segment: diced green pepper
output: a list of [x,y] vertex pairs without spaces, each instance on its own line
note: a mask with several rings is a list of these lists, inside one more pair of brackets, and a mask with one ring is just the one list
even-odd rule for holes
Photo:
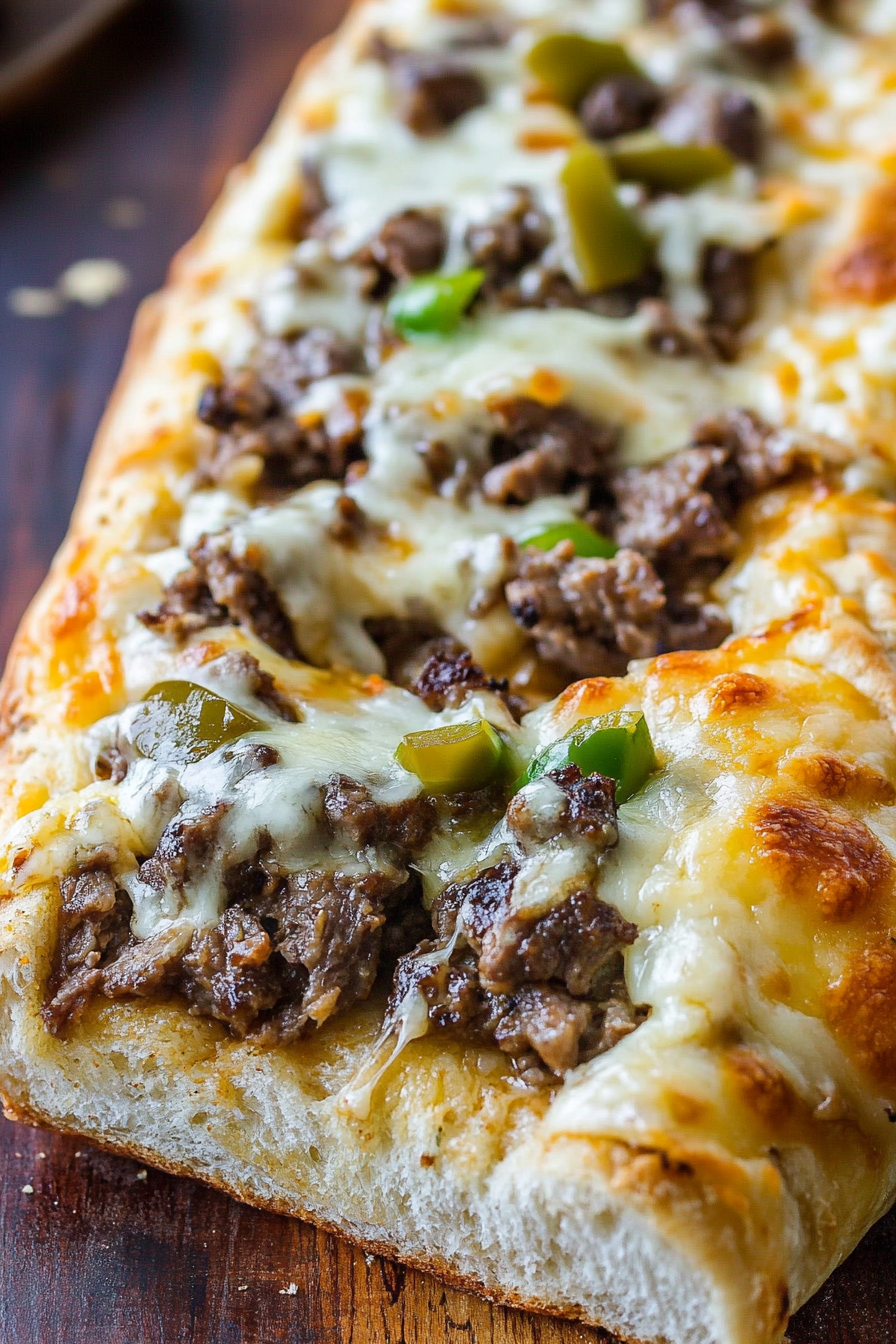
[[641,70],[632,60],[622,45],[614,42],[594,40],[577,33],[554,33],[536,41],[527,54],[526,61],[529,69],[554,95],[563,104],[571,108],[576,107],[595,83],[616,75],[641,75]]
[[638,791],[658,766],[647,722],[642,712],[621,710],[579,722],[564,738],[550,744],[534,757],[518,783],[519,788],[549,772],[575,764],[584,776],[597,772],[617,782],[616,798],[618,803],[624,803]]
[[452,275],[434,274],[415,278],[396,292],[387,306],[387,315],[393,326],[402,335],[411,338],[416,335],[448,335],[454,331],[482,285],[486,273],[480,269],[469,269]]
[[223,745],[263,726],[262,721],[206,688],[187,680],[170,680],[159,683],[150,690],[132,720],[131,734],[134,744],[143,755],[163,764],[181,767],[202,759]]
[[572,542],[576,556],[587,558],[595,557],[609,559],[615,556],[619,548],[609,539],[584,522],[577,520],[571,520],[545,526],[519,539],[521,545],[532,546],[544,551],[549,551],[559,543],[568,540]]
[[505,749],[500,737],[491,725],[482,719],[471,723],[457,724],[407,735],[397,747],[396,759],[401,766],[419,778],[427,792],[433,794],[448,794],[481,788],[496,779],[503,770]]
[[607,157],[597,146],[582,141],[571,150],[560,175],[560,185],[568,217],[572,247],[586,289],[595,292],[632,280],[644,270],[649,257],[649,245],[632,213],[620,202],[616,194],[616,182]]
[[673,144],[665,141],[653,131],[648,130],[620,138],[609,146],[608,151],[612,164],[619,178],[643,183],[656,189],[674,192],[689,191],[715,178],[727,175],[736,166],[736,160],[723,146],[715,144]]

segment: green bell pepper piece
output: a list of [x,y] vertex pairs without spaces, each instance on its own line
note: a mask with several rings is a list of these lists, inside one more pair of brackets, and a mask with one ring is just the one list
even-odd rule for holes
[[618,177],[623,180],[640,182],[656,189],[674,192],[689,191],[711,180],[728,174],[736,165],[736,160],[723,146],[715,144],[673,144],[665,141],[653,131],[648,130],[620,138],[609,146],[607,152]]
[[537,40],[526,55],[528,69],[567,107],[574,108],[579,104],[594,84],[616,75],[641,75],[642,72],[619,43],[595,40],[578,33],[554,33]]
[[448,794],[481,788],[498,777],[504,766],[505,749],[502,740],[492,726],[483,719],[470,723],[456,724],[407,735],[398,746],[395,757],[402,767],[419,778],[427,792],[433,794]]
[[634,216],[617,198],[615,178],[606,155],[595,145],[583,142],[573,147],[561,172],[559,180],[569,222],[572,247],[586,289],[595,292],[632,280],[644,270],[649,256],[649,246]]
[[481,287],[486,273],[480,269],[470,269],[451,275],[434,274],[415,278],[398,290],[387,305],[387,315],[392,325],[400,335],[411,338],[420,335],[449,335],[455,330]]
[[262,721],[206,688],[187,680],[169,680],[157,684],[147,694],[132,721],[131,733],[134,744],[142,754],[162,764],[182,767],[202,759],[223,745],[264,726]]
[[642,712],[621,710],[581,721],[562,738],[546,747],[534,757],[518,783],[519,788],[551,771],[563,769],[571,764],[577,765],[584,777],[597,772],[617,782],[616,801],[623,804],[638,791],[658,766],[647,722]]
[[609,539],[584,522],[576,520],[547,525],[519,538],[519,544],[527,546],[532,546],[544,551],[549,551],[560,542],[567,540],[572,541],[576,556],[588,558],[596,557],[610,559],[616,555],[619,548]]

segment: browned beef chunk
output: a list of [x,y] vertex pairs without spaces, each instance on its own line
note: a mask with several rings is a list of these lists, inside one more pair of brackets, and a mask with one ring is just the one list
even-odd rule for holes
[[739,538],[728,520],[731,511],[726,507],[724,473],[727,457],[724,449],[705,446],[679,452],[653,468],[630,468],[613,478],[613,488],[619,520],[614,531],[619,545],[634,549],[654,560],[664,553],[675,551],[692,559],[717,558],[724,561],[733,555]]
[[168,889],[183,889],[187,882],[194,878],[212,862],[218,842],[221,822],[229,809],[228,803],[220,802],[189,816],[178,816],[167,826],[153,855],[140,866],[139,875],[142,882],[160,891]]
[[571,542],[562,542],[547,554],[532,548],[523,552],[518,577],[507,585],[506,592],[510,612],[516,622],[532,633],[539,655],[577,677],[621,674],[630,659],[651,656],[661,648],[664,625],[665,594],[651,562],[634,550],[623,549],[611,560],[577,558]]
[[730,631],[730,624],[721,608],[709,599],[706,591],[735,551],[739,538],[732,524],[736,509],[750,497],[791,477],[800,465],[794,445],[749,410],[735,409],[699,422],[693,430],[694,446],[649,469],[634,468],[617,474],[610,482],[615,501],[614,535],[619,544],[633,548],[649,558],[663,580],[667,597],[665,647],[708,648],[717,645]]
[[195,1015],[208,1016],[226,1022],[237,1035],[244,1036],[262,1011],[274,1008],[281,991],[281,978],[270,964],[272,949],[271,939],[256,917],[238,908],[227,909],[215,928],[194,935],[191,947],[182,958],[180,985]]
[[373,618],[365,622],[365,628],[382,653],[385,660],[387,675],[390,680],[403,687],[411,687],[426,660],[431,642],[445,637],[440,625],[425,615],[419,617],[397,617]]
[[[431,1026],[473,1040],[493,1043],[526,1066],[537,1060],[559,1075],[616,1042],[643,1019],[644,1013],[631,1007],[621,973],[621,950],[635,940],[638,929],[587,888],[573,893],[558,906],[538,916],[513,911],[510,896],[519,869],[513,860],[505,859],[467,881],[447,886],[432,909],[437,942],[425,942],[398,963],[389,1011],[393,1019],[406,995],[416,990],[425,997]],[[584,780],[576,767],[552,773],[551,778],[568,801],[567,812],[555,817],[555,833],[589,837],[595,858],[616,839],[614,782],[595,775]],[[459,920],[461,935],[449,957],[444,956],[450,939],[457,936]],[[524,824],[521,814],[510,822],[516,833]]]
[[408,853],[418,849],[430,839],[436,818],[435,802],[431,797],[420,796],[395,803],[377,802],[366,786],[341,774],[334,774],[328,781],[324,791],[324,812],[330,826],[358,848],[381,843],[392,843]]
[[594,293],[578,289],[565,271],[537,262],[524,269],[514,283],[505,285],[500,292],[500,301],[505,307],[551,309],[560,307],[586,310],[605,317],[620,318],[630,316],[644,300],[661,293],[664,278],[658,267],[649,263],[641,274],[631,281]]
[[204,470],[211,481],[225,479],[237,460],[251,455],[262,460],[262,485],[293,489],[317,479],[343,479],[349,464],[361,456],[367,398],[361,389],[347,388],[324,419],[298,421],[289,411],[290,404],[311,384],[325,377],[363,371],[363,356],[359,348],[328,327],[313,327],[290,340],[268,340],[258,356],[258,369],[242,369],[206,389],[199,403],[199,418],[218,432],[213,455]]
[[385,904],[402,880],[381,871],[359,874],[304,873],[291,877],[278,908],[277,950],[287,963],[308,973],[302,995],[279,1011],[276,1028],[281,1039],[295,1039],[311,1022],[319,1026],[337,1011],[342,1011],[370,994],[379,962],[382,927],[386,919]]
[[377,297],[383,297],[395,282],[438,270],[442,262],[447,244],[447,235],[441,212],[434,210],[408,209],[388,218],[374,239],[356,258],[359,264],[374,266],[377,276],[368,290]]
[[490,448],[497,465],[487,472],[482,482],[483,495],[492,502],[501,504],[526,503],[534,499],[564,491],[581,482],[592,482],[605,472],[608,457],[618,441],[618,432],[614,426],[586,417],[569,405],[547,406],[526,396],[506,400],[495,412],[499,427]]
[[500,291],[517,276],[523,268],[538,259],[553,236],[552,224],[529,187],[512,185],[505,190],[492,213],[483,222],[471,224],[466,233],[466,243],[473,265],[486,271],[485,289],[487,293]]
[[741,161],[757,163],[762,152],[763,130],[761,113],[756,103],[740,91],[693,83],[685,87],[670,99],[657,123],[657,129],[664,138],[673,143],[719,144]]
[[481,18],[459,19],[459,27],[448,43],[449,48],[456,51],[494,48],[506,45],[514,31],[513,21],[499,16]]
[[734,54],[760,74],[770,74],[791,61],[796,53],[796,37],[789,24],[772,10],[758,11],[743,0],[649,0],[648,11],[653,17],[664,18],[681,14],[687,27],[692,25],[694,14],[700,15],[718,29]]
[[508,680],[489,677],[473,660],[472,654],[455,640],[448,637],[430,642],[428,656],[419,674],[410,689],[435,711],[459,707],[473,690],[484,689],[500,694],[507,700]]
[[587,135],[595,139],[602,140],[637,131],[649,125],[659,109],[661,97],[660,91],[652,81],[640,75],[619,75],[600,81],[590,90],[579,107],[579,115]]
[[78,1020],[102,985],[102,964],[115,956],[127,940],[132,905],[124,892],[119,891],[109,869],[110,857],[100,853],[92,864],[85,865],[77,874],[63,878],[60,884],[59,941],[54,967],[41,1013],[44,1023],[53,1034],[58,1034],[68,1022]]
[[373,53],[387,64],[391,84],[397,98],[399,115],[406,126],[418,136],[430,137],[442,134],[464,115],[487,101],[487,89],[476,72],[456,58],[438,53],[398,49],[381,40],[373,44]]
[[143,941],[131,939],[118,956],[103,969],[102,991],[105,996],[113,999],[132,996],[151,997],[163,990],[173,988],[177,983],[183,954],[190,941],[189,933],[175,926]]
[[558,807],[546,813],[541,807],[533,810],[531,794],[524,790],[516,794],[507,807],[508,828],[526,851],[560,833],[580,836],[591,841],[593,849],[602,850],[616,844],[618,837],[616,822],[615,781],[597,774],[583,778],[577,766],[569,766],[562,770],[549,772],[546,778],[555,784],[559,792]]
[[175,578],[166,590],[161,605],[157,610],[140,613],[140,619],[148,628],[180,638],[205,627],[223,624],[235,624],[250,630],[283,657],[295,659],[299,656],[290,621],[283,610],[276,592],[247,556],[235,556],[230,549],[227,536],[203,536],[189,553],[193,566]]
[[756,263],[756,253],[737,250],[720,244],[710,244],[704,250],[701,266],[701,283],[709,303],[709,313],[705,321],[707,332],[722,358],[733,358],[737,350],[737,335],[751,318],[754,310],[754,282]]
[[243,650],[229,650],[211,665],[210,671],[215,675],[240,681],[246,693],[256,698],[281,718],[290,722],[297,722],[297,713],[291,700],[281,691],[272,675],[261,667],[257,658]]
[[754,11],[743,14],[728,24],[725,30],[727,39],[736,52],[760,74],[771,74],[792,61],[796,53],[796,37],[791,27],[778,15],[772,12],[758,13]]

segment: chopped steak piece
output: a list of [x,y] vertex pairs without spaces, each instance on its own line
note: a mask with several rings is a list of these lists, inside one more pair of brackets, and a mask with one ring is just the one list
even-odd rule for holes
[[252,695],[281,718],[290,722],[296,722],[298,718],[293,702],[279,689],[273,675],[261,668],[257,658],[243,650],[229,650],[210,665],[209,670],[212,675],[241,681],[247,694]]
[[629,659],[652,656],[661,648],[665,599],[662,584],[648,559],[634,550],[622,549],[612,560],[576,558],[572,542],[563,542],[547,553],[528,549],[522,556],[519,576],[506,586],[509,609],[515,621],[533,634],[539,656],[566,669],[576,677],[623,674]]
[[748,12],[731,22],[725,29],[726,37],[733,48],[761,74],[770,74],[792,61],[796,53],[796,36],[791,27],[775,13]]
[[432,642],[428,647],[430,651],[422,670],[410,688],[431,709],[436,711],[459,707],[473,690],[486,689],[497,693],[506,699],[508,680],[488,677],[474,661],[470,652],[449,636]]
[[324,326],[313,326],[290,340],[269,339],[263,344],[258,359],[259,372],[281,406],[287,406],[312,384],[326,378],[338,375],[363,373],[364,369],[362,349],[331,328]]
[[372,618],[365,622],[365,629],[384,656],[388,679],[407,689],[413,684],[427,658],[431,642],[445,637],[443,631],[437,623],[424,615],[418,618],[404,618],[396,617]]
[[618,544],[638,551],[653,560],[665,552],[676,551],[692,558],[730,558],[736,549],[738,538],[718,497],[725,494],[723,472],[727,462],[725,448],[704,446],[679,452],[652,468],[630,468],[613,477],[612,486],[619,517],[615,532]]
[[542,778],[553,783],[557,793],[557,807],[552,808],[547,818],[540,811],[533,813],[531,806],[531,789],[524,789],[513,798],[507,808],[507,820],[510,832],[528,849],[534,841],[542,842],[559,834],[580,836],[591,841],[593,846],[602,850],[616,844],[618,839],[616,822],[615,781],[596,773],[584,778],[577,766],[571,765],[561,770],[549,772]]
[[381,843],[392,843],[407,851],[414,851],[424,845],[430,837],[436,820],[435,800],[423,795],[396,803],[377,802],[365,785],[340,774],[334,774],[327,783],[324,793],[324,812],[329,825],[359,848]]
[[661,99],[660,90],[652,81],[642,76],[622,74],[600,81],[586,95],[579,108],[579,115],[587,135],[595,139],[602,140],[637,131],[649,125],[659,108]]
[[94,763],[94,774],[97,779],[107,781],[117,785],[123,782],[127,775],[129,768],[129,758],[117,745],[113,745],[99,752]]
[[94,865],[85,865],[76,875],[63,878],[60,883],[59,942],[54,967],[41,1013],[44,1023],[53,1034],[57,1034],[69,1021],[77,1021],[83,1014],[90,1001],[101,988],[103,962],[114,957],[128,939],[131,904],[125,892],[119,891],[108,869],[106,855],[98,855]]
[[332,873],[307,873],[291,876],[278,908],[279,929],[275,947],[286,962],[307,972],[307,982],[299,999],[280,1011],[277,1028],[281,1039],[295,1039],[312,1020],[318,1027],[337,1010],[341,1011],[370,994],[379,961],[382,927],[386,920],[385,903],[403,880],[386,873],[377,871],[360,874]]
[[513,34],[514,28],[512,20],[498,16],[484,18],[475,18],[464,22],[464,26],[449,39],[448,45],[451,50],[471,50],[492,48],[505,46]]
[[701,283],[709,303],[709,313],[705,323],[707,332],[723,358],[733,358],[737,348],[736,335],[752,319],[754,308],[754,285],[756,253],[738,250],[719,244],[710,244],[704,250],[701,266]]
[[440,212],[433,210],[408,209],[388,218],[376,236],[359,259],[363,263],[369,258],[385,276],[389,282],[408,279],[414,276],[438,270],[442,262],[447,244],[446,229]]
[[399,114],[406,126],[418,136],[430,137],[442,134],[464,115],[487,101],[487,89],[478,74],[460,61],[438,53],[398,49],[380,37],[370,43],[371,54],[387,66],[392,86],[397,98]]
[[203,536],[188,554],[193,566],[178,576],[168,585],[161,606],[155,611],[140,612],[140,619],[148,628],[180,638],[195,630],[226,623],[238,625],[250,630],[284,658],[297,659],[299,655],[290,622],[282,608],[276,592],[251,562],[249,556],[237,557],[231,552],[227,535]]
[[668,102],[656,125],[661,136],[672,143],[720,144],[736,158],[755,165],[762,153],[763,127],[761,113],[756,103],[740,91],[693,83],[685,87]]
[[507,400],[495,409],[499,429],[492,442],[491,453],[498,464],[485,474],[482,484],[483,494],[490,502],[504,504],[527,503],[534,499],[561,492],[583,481],[593,481],[605,472],[608,456],[618,442],[618,430],[607,423],[587,418],[569,405],[547,406],[526,396]]
[[[431,914],[438,941],[424,942],[398,962],[387,1018],[395,1021],[400,1006],[409,994],[420,993],[426,1002],[431,1027],[492,1044],[516,1058],[520,1067],[530,1064],[532,1051],[552,1072],[560,1074],[616,1043],[642,1020],[646,1013],[631,1006],[622,977],[621,950],[637,938],[637,928],[589,890],[575,891],[560,904],[538,915],[513,910],[510,898],[519,869],[515,861],[506,859],[466,881],[449,885],[438,897]],[[570,837],[577,835],[591,842],[592,858],[617,841],[614,781],[595,775],[583,780],[577,766],[550,774],[551,782],[568,804],[565,812],[556,816],[555,834]],[[516,834],[523,818],[511,819],[513,803],[507,815]],[[449,957],[445,954],[452,938],[455,942]]]
[[481,222],[469,225],[465,240],[472,264],[486,271],[485,292],[498,291],[515,278],[523,268],[538,259],[552,238],[553,230],[550,220],[538,203],[532,190],[525,186],[512,186],[505,189],[493,212]]
[[167,826],[153,855],[140,865],[139,876],[143,883],[161,892],[171,889],[183,891],[186,883],[207,867],[212,860],[218,840],[221,822],[229,809],[229,804],[220,802],[190,816],[179,816]]
[[506,1014],[501,1016],[494,1029],[495,1042],[501,1050],[515,1057],[524,1057],[532,1049],[553,1074],[564,1075],[580,1061],[581,1044],[592,1021],[594,1009],[592,1004],[574,998],[555,986],[547,985],[526,986],[511,997]]
[[708,417],[698,422],[692,430],[692,440],[695,445],[717,446],[726,451],[729,474],[726,481],[729,509],[733,509],[751,496],[771,488],[792,477],[800,465],[800,454],[791,440],[764,421],[754,411],[744,408],[733,408],[718,415]]
[[262,1011],[274,1008],[281,990],[280,978],[269,966],[272,950],[270,936],[254,916],[237,908],[229,908],[214,929],[194,934],[192,945],[182,959],[181,988],[191,1006],[190,1011],[196,1015],[209,1016],[227,1023],[237,1036],[244,1036]]
[[182,927],[174,927],[142,941],[131,940],[116,959],[103,970],[102,991],[105,996],[112,999],[129,996],[150,997],[164,988],[174,987],[180,970],[182,956],[191,939],[190,930]]
[[227,478],[236,460],[251,454],[261,460],[265,483],[280,488],[295,488],[317,479],[343,479],[349,464],[362,454],[363,418],[367,408],[367,394],[360,388],[346,388],[326,417],[298,422],[288,408],[312,383],[335,375],[362,372],[363,356],[359,348],[328,327],[313,327],[291,340],[267,340],[258,357],[259,369],[242,369],[205,390],[199,402],[199,418],[218,432],[213,458],[205,469],[212,482]]

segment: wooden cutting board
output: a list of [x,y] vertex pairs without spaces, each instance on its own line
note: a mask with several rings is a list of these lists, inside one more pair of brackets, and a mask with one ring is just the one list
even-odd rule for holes
[[[337,22],[343,0],[151,0],[78,64],[90,77],[69,80],[25,134],[19,125],[0,190],[0,654],[62,536],[96,422],[116,374],[137,298],[160,284],[170,256],[198,225],[227,172],[256,142],[303,49]],[[293,1221],[246,1208],[193,1182],[178,1180],[79,1143],[0,1121],[0,1344],[486,1344],[608,1344],[596,1331],[490,1306]],[[793,1344],[896,1344],[896,1217],[881,1223],[793,1324]],[[49,286],[66,266],[85,257],[112,257],[127,266],[132,282],[124,295],[95,312],[74,308],[49,319],[15,317],[5,303],[15,286]]]
[[133,0],[3,0],[0,4],[0,114],[29,97],[73,52],[131,4]]

